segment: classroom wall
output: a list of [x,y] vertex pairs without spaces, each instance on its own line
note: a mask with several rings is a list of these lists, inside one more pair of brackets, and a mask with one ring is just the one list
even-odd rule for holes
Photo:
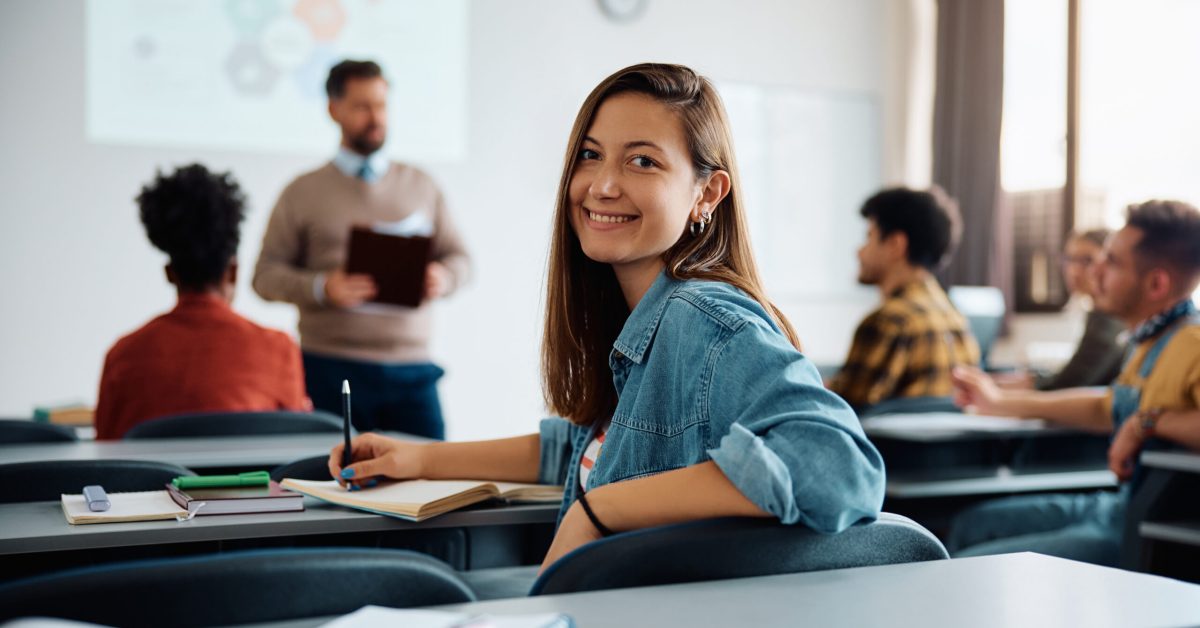
[[[542,290],[550,215],[566,137],[577,107],[591,87],[614,69],[645,60],[684,62],[712,78],[868,95],[879,100],[885,121],[884,173],[906,172],[894,143],[897,123],[911,113],[895,114],[896,69],[888,49],[906,45],[907,20],[889,0],[781,0],[731,3],[712,0],[651,0],[641,19],[625,26],[606,20],[595,2],[583,0],[478,0],[470,3],[470,86],[468,159],[458,164],[424,164],[444,188],[475,260],[474,283],[438,306],[434,355],[449,371],[441,389],[451,438],[479,438],[532,431],[543,412],[537,370]],[[231,169],[248,193],[249,207],[239,258],[243,267],[235,309],[258,322],[294,332],[295,312],[291,306],[265,303],[248,288],[263,229],[276,195],[290,179],[321,161],[285,155],[95,145],[84,140],[84,3],[76,0],[25,0],[0,3],[0,191],[0,291],[0,416],[26,416],[35,404],[75,399],[93,402],[104,353],[115,339],[173,305],[174,293],[163,277],[164,257],[145,241],[132,199],[154,170],[198,160],[217,170]],[[797,326],[811,356],[818,361],[840,361],[855,323],[875,299],[868,289],[833,298],[781,304]]]

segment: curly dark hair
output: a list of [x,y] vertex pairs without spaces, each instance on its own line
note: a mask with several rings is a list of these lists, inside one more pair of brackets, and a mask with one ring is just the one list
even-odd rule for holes
[[170,264],[180,288],[198,290],[210,287],[218,283],[236,253],[240,237],[240,224],[244,218],[245,196],[230,173],[211,173],[201,164],[190,164],[179,168],[169,175],[157,172],[154,180],[143,188],[136,199],[140,209],[140,217],[151,243],[170,257]]
[[938,270],[948,261],[956,248],[961,237],[962,227],[957,203],[937,185],[926,191],[903,188],[892,188],[881,191],[866,200],[860,210],[861,217],[873,220],[882,239],[896,232],[903,232],[907,238],[907,258],[910,263],[931,270]]
[[1200,210],[1185,202],[1170,200],[1152,200],[1138,204],[1130,205],[1127,209],[1127,226],[1139,229],[1143,236],[1135,248],[1135,253],[1143,260],[1142,267],[1159,264],[1172,270],[1187,282],[1194,281],[1200,273]]

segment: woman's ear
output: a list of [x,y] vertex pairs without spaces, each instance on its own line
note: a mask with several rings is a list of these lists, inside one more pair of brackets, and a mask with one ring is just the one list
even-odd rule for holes
[[722,170],[718,170],[711,173],[700,189],[700,195],[692,212],[693,222],[701,219],[710,220],[712,214],[724,198],[729,194],[731,187],[731,179],[728,173]]

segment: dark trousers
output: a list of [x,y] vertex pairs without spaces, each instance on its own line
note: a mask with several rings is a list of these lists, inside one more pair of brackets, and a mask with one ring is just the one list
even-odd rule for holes
[[445,371],[433,363],[398,364],[385,364],[344,359],[304,352],[303,357],[307,390],[315,408],[340,415],[342,411],[341,393],[343,380],[350,381],[352,424],[361,432],[376,430],[395,431],[444,440],[445,429],[436,384]]

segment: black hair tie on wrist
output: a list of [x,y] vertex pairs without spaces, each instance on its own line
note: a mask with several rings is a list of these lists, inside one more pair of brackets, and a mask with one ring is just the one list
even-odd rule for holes
[[597,516],[595,515],[586,499],[585,495],[582,491],[577,498],[587,516],[593,525],[601,535],[603,537],[612,536],[614,532],[601,523]]

